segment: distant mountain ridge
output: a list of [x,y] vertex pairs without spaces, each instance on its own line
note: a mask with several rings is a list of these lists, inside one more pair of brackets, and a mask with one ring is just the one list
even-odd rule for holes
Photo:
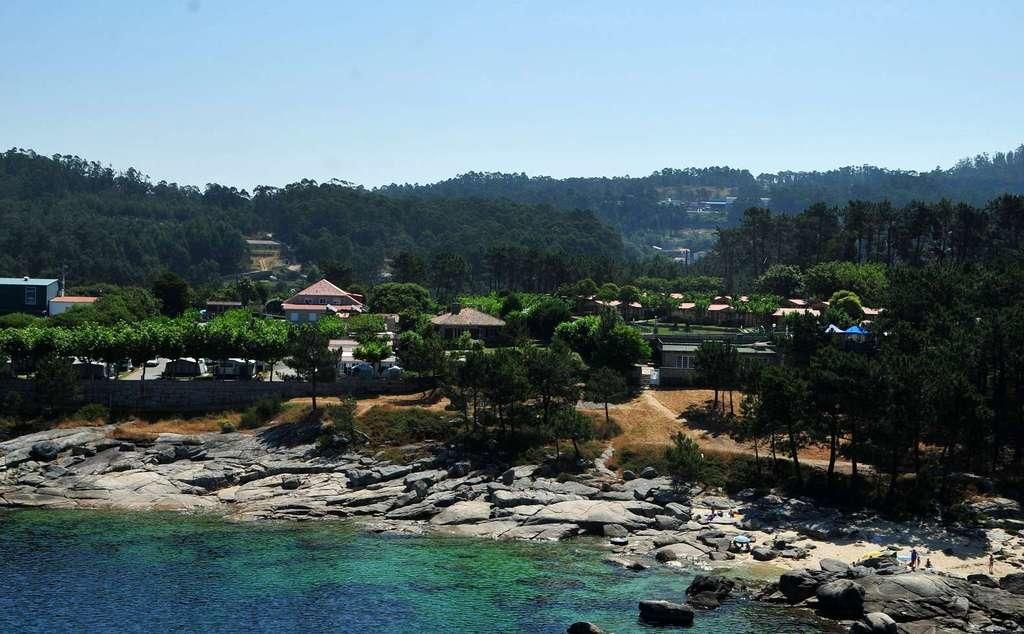
[[[432,184],[392,184],[374,190],[390,196],[503,198],[519,202],[551,204],[559,208],[591,209],[602,219],[626,233],[651,230],[663,231],[708,224],[708,218],[695,218],[681,207],[663,204],[669,198],[685,202],[734,198],[732,219],[725,219],[725,224],[734,224],[746,207],[766,205],[777,212],[795,214],[818,202],[840,206],[851,200],[889,201],[896,205],[904,205],[915,200],[931,202],[946,198],[956,201],[981,204],[1004,193],[1024,193],[1024,144],[1014,150],[980,155],[958,161],[953,167],[925,172],[889,169],[872,166],[846,167],[825,171],[784,171],[755,177],[747,170],[724,167],[665,169],[644,177],[578,177],[559,179],[543,176],[530,177],[523,173],[512,174],[472,172]],[[714,218],[716,224],[724,219]]]
[[498,248],[514,248],[535,261],[550,253],[577,260],[620,261],[624,253],[620,234],[585,211],[564,211],[545,205],[494,200],[398,199],[344,184],[306,180],[281,187],[258,187],[251,192],[211,183],[203,189],[160,181],[155,184],[135,168],[122,172],[73,156],[44,157],[26,149],[0,153],[0,276],[55,276],[66,266],[80,282],[143,283],[162,270],[171,270],[196,283],[207,282],[242,271],[248,260],[244,236],[267,231],[288,244],[297,260],[310,263],[329,262],[351,267],[361,279],[374,280],[388,258],[409,251],[426,257],[440,253],[458,256],[477,269],[488,252]]

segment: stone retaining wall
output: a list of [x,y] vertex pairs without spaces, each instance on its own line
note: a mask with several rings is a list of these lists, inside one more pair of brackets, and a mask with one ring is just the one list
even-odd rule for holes
[[[283,400],[312,395],[311,383],[294,381],[267,382],[259,381],[186,381],[164,380],[131,381],[117,380],[79,381],[81,395],[77,404],[98,403],[113,409],[124,409],[134,411],[183,412],[213,411],[245,408],[261,398],[275,396]],[[414,393],[432,387],[427,381],[409,380],[392,381],[348,378],[341,381],[317,384],[317,396],[336,396]],[[35,402],[34,381],[23,379],[0,380],[0,403],[13,393],[17,393],[26,404]]]

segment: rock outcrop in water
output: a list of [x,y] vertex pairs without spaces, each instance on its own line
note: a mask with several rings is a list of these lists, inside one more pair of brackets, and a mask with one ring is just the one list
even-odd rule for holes
[[823,559],[819,569],[789,570],[759,595],[760,600],[814,608],[821,616],[850,623],[851,632],[987,632],[1008,632],[1024,630],[1024,597],[989,583],[982,584],[966,579],[928,571],[911,571],[892,557],[878,557],[867,566],[840,567],[833,561]]
[[[278,425],[257,434],[230,433],[189,436],[162,433],[149,442],[130,442],[110,438],[111,427],[51,430],[0,443],[0,506],[20,507],[149,509],[217,512],[238,520],[275,519],[301,520],[364,517],[374,529],[411,531],[438,530],[479,537],[536,540],[557,540],[583,533],[612,536],[640,552],[663,546],[666,560],[700,558],[727,549],[726,534],[691,522],[691,494],[674,490],[667,478],[638,478],[622,483],[601,469],[572,480],[554,479],[539,465],[480,469],[440,448],[434,456],[406,464],[394,464],[356,453],[326,458],[315,450],[315,435],[298,425]],[[714,520],[728,522],[724,515]]]

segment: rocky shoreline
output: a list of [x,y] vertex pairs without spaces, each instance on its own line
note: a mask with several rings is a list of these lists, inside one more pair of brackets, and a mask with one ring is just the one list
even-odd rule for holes
[[[321,456],[315,445],[318,428],[300,423],[270,427],[257,433],[161,434],[151,439],[119,440],[110,426],[49,430],[0,443],[0,507],[95,508],[215,513],[234,521],[358,519],[368,530],[416,533],[435,531],[482,538],[554,541],[588,534],[608,539],[608,562],[635,570],[654,565],[683,565],[699,569],[728,568],[758,562],[794,569],[812,556],[824,557],[817,568],[790,571],[759,595],[762,600],[816,609],[822,616],[849,624],[853,631],[970,631],[1017,631],[1024,626],[1024,582],[1011,575],[1000,582],[978,576],[967,578],[909,571],[887,554],[878,566],[853,566],[827,557],[835,544],[858,545],[881,525],[873,517],[844,515],[803,500],[743,493],[733,498],[697,487],[681,491],[651,469],[625,479],[599,465],[574,479],[557,478],[538,465],[507,468],[472,464],[444,447],[418,448],[430,456],[401,465],[354,452],[335,456]],[[1020,567],[1024,543],[1005,530],[974,527],[938,530],[964,550],[999,541],[1001,565]],[[643,608],[652,614],[677,609],[653,604]],[[1005,504],[996,506],[999,514],[1018,512]]]

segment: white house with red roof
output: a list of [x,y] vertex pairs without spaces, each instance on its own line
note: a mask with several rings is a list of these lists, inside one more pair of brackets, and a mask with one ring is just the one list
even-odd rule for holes
[[317,282],[300,291],[282,304],[283,311],[287,319],[292,322],[315,322],[323,315],[337,315],[341,317],[367,312],[362,295],[346,292],[324,278]]

